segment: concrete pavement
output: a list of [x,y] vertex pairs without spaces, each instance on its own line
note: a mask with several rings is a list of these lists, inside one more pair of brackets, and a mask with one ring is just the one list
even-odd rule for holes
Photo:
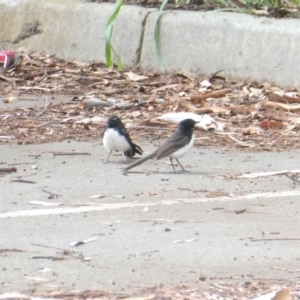
[[[276,19],[231,13],[213,12],[166,11],[161,18],[159,28],[162,54],[167,72],[185,72],[208,76],[217,71],[223,70],[222,75],[234,78],[273,82],[282,87],[298,87],[300,83],[298,72],[300,61],[298,42],[300,38],[300,21],[296,19]],[[0,48],[13,49],[24,47],[30,50],[46,51],[56,55],[62,59],[89,62],[104,62],[105,45],[104,32],[105,26],[112,12],[113,5],[106,3],[91,3],[75,0],[50,0],[46,1],[34,0],[0,0]],[[114,27],[112,43],[117,52],[121,57],[126,68],[132,68],[138,65],[147,70],[158,70],[158,63],[153,35],[157,12],[152,9],[147,9],[137,6],[129,6],[123,5]]]
[[[298,159],[299,151],[275,153],[224,152],[220,149],[201,147],[195,148],[180,161],[189,172],[174,174],[167,159],[153,163],[147,162],[133,170],[125,177],[120,171],[126,164],[124,157],[115,153],[110,164],[103,164],[107,153],[98,142],[70,142],[34,145],[1,145],[1,166],[16,166],[19,172],[5,175],[0,182],[0,211],[1,288],[3,292],[16,291],[57,289],[61,290],[80,289],[113,290],[130,292],[144,286],[163,284],[169,286],[184,285],[205,288],[212,283],[233,282],[237,283],[280,280],[283,285],[287,282],[297,282],[299,278],[298,267],[300,238],[298,229],[300,188],[285,176],[250,179],[237,179],[233,176],[243,173],[294,169]],[[53,155],[53,151],[74,151],[87,152],[91,155]],[[97,239],[77,247],[71,246],[72,242],[93,239]],[[146,152],[152,151],[155,146],[139,142]],[[61,206],[44,206],[44,202]],[[21,180],[29,180],[34,183],[17,182]]]

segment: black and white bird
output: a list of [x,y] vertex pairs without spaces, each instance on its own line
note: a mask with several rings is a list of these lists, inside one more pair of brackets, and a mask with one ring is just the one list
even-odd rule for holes
[[131,168],[138,166],[149,159],[157,160],[168,156],[172,165],[174,172],[176,172],[175,167],[173,163],[173,158],[177,161],[183,171],[185,171],[178,159],[186,155],[189,150],[193,147],[194,143],[194,139],[193,128],[197,122],[192,119],[185,119],[180,122],[177,130],[167,139],[163,145],[158,148],[152,153],[138,160],[126,167],[123,171],[124,176]]
[[109,153],[106,162],[108,162],[110,156],[113,150],[118,151],[123,151],[124,155],[131,158],[137,153],[142,155],[143,150],[137,145],[133,143],[126,128],[120,119],[120,118],[115,115],[111,115],[108,120],[103,137],[103,144]]

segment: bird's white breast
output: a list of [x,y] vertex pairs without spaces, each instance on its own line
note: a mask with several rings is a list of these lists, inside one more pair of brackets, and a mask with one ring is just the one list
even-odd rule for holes
[[115,150],[120,151],[126,151],[130,149],[131,148],[130,145],[126,139],[123,135],[120,135],[118,131],[111,128],[108,128],[105,132],[103,138],[103,144],[107,151]]
[[193,147],[195,138],[194,139],[194,134],[193,134],[191,139],[189,143],[190,144],[188,144],[182,148],[174,152],[169,156],[172,158],[177,159],[184,156],[189,150]]

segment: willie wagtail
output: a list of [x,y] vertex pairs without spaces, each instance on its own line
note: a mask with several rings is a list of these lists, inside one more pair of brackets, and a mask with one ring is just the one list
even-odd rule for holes
[[131,158],[137,153],[142,155],[143,150],[137,145],[132,142],[128,132],[125,127],[121,120],[117,116],[113,115],[108,119],[103,138],[103,144],[109,153],[106,162],[108,162],[110,156],[113,150],[118,151],[123,151],[124,155]]
[[155,160],[168,156],[172,166],[175,173],[176,171],[173,163],[173,159],[177,159],[176,160],[184,172],[185,171],[178,159],[184,156],[192,147],[194,143],[194,139],[193,128],[197,122],[192,119],[185,119],[180,122],[177,130],[166,140],[164,144],[157,149],[152,153],[136,161],[128,166],[123,170],[124,176],[127,172],[127,171],[136,166],[139,165],[147,160],[152,158]]

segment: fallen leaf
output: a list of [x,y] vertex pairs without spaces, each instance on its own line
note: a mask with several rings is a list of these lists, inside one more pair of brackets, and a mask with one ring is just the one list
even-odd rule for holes
[[93,199],[102,198],[106,197],[103,195],[94,195],[87,198]]
[[205,94],[193,95],[190,96],[191,101],[193,102],[200,103],[205,100],[209,98],[218,98],[225,97],[228,90],[218,90],[216,91],[210,92]]
[[258,125],[259,127],[263,129],[274,128],[281,128],[283,127],[283,123],[279,121],[271,120],[265,120],[261,122]]
[[107,117],[95,116],[91,118],[86,118],[76,121],[75,124],[91,124],[106,125],[107,121]]
[[285,288],[276,293],[275,297],[271,299],[274,300],[292,300],[292,298],[289,292],[289,289]]
[[176,240],[172,243],[189,243],[197,240],[195,239],[187,239],[185,240]]
[[98,236],[97,236],[93,237],[93,238],[81,241],[79,241],[71,242],[70,245],[74,247],[75,246],[83,245],[84,244],[95,241],[96,239],[97,241]]
[[111,99],[107,100],[109,101],[104,101],[100,99],[96,98],[90,98],[92,99],[88,99],[84,100],[78,104],[78,108],[81,109],[93,107],[111,107],[115,105],[115,100]]
[[283,110],[296,112],[300,110],[300,104],[296,105],[292,105],[281,103],[277,103],[269,101],[265,102],[267,103],[262,104],[263,107],[270,108],[282,108]]
[[199,115],[194,113],[188,112],[179,112],[177,113],[167,113],[157,118],[158,119],[177,124],[181,121],[185,119],[190,118],[198,122],[200,122],[195,125],[195,127],[200,128],[204,130],[208,130],[209,126],[214,122],[214,119],[208,115]]
[[135,81],[139,81],[144,80],[150,78],[147,76],[139,75],[135,73],[130,71],[130,72],[125,73],[130,80]]

